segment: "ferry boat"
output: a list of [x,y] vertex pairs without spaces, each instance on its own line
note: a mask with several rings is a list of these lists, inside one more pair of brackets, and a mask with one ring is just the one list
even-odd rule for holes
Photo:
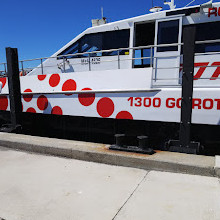
[[[220,140],[219,129],[220,119],[220,3],[212,3],[199,6],[187,7],[176,9],[172,6],[170,10],[162,11],[156,8],[153,13],[109,23],[104,18],[93,21],[93,26],[84,31],[55,53],[51,57],[20,61],[21,76],[20,80],[22,96],[23,128],[26,133],[34,132],[39,135],[52,136],[110,143],[114,143],[114,133],[124,133],[130,135],[149,135],[151,145],[158,149],[169,140],[178,138],[179,132],[179,124],[181,120],[181,101],[183,65],[183,41],[182,34],[185,27],[192,26],[196,27],[194,67],[194,80],[192,106],[192,139],[199,142],[204,146],[217,146]],[[10,109],[8,94],[8,83],[7,78],[1,78],[2,86],[0,101],[1,114],[6,118],[7,113]],[[32,62],[40,62],[36,68],[26,71],[25,66]]]

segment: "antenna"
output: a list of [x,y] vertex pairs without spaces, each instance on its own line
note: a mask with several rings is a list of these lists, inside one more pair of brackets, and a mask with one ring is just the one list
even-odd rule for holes
[[177,8],[176,7],[175,3],[174,5],[174,0],[171,0],[171,2],[167,2],[166,0],[164,1],[164,5],[168,5],[170,8],[170,10]]
[[101,15],[103,19],[104,16],[103,7],[101,7]]
[[184,7],[187,7],[192,4],[192,3],[196,1],[197,0],[193,0]]
[[101,14],[102,18],[100,19],[92,19],[92,27],[102,25],[107,23],[107,21],[106,17],[104,17],[103,7],[101,7]]

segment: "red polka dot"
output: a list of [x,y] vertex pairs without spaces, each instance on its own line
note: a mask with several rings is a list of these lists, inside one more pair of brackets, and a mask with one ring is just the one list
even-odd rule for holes
[[51,114],[60,115],[64,114],[63,113],[62,109],[58,106],[54,106],[51,111]]
[[100,116],[104,118],[110,117],[113,114],[114,110],[114,105],[113,101],[109,98],[105,98],[107,97],[100,99],[97,104],[97,111]]
[[[66,81],[65,81],[62,87],[62,91],[75,91],[77,86],[75,81],[71,79],[70,79]],[[68,95],[72,95],[70,94],[65,94]]]
[[[84,94],[79,94],[78,97],[80,103],[85,106],[90,106],[92,103],[93,105],[93,103],[95,99],[95,94],[93,93],[82,93]],[[88,90],[93,90],[89,88],[85,88],[81,90],[83,91]]]
[[[30,102],[32,100],[33,96],[34,95],[29,94],[27,95],[23,95],[23,97],[26,102]],[[32,92],[32,90],[31,89],[27,89],[23,92],[25,93],[26,92],[30,93],[28,92]]]
[[27,109],[26,112],[32,113],[36,113],[36,110],[33,108],[31,107]]
[[5,96],[0,96],[0,110],[6,110],[8,107],[8,98]]
[[46,77],[46,75],[38,75],[38,80],[43,81]]
[[0,78],[0,82],[2,82],[2,87],[3,89],[5,85],[7,80],[6,78]]
[[60,80],[60,78],[59,74],[53,74],[50,76],[49,83],[51,87],[55,87],[59,84]]
[[116,119],[131,119],[132,121],[133,117],[134,116],[130,115],[132,114],[126,111],[122,111],[118,113],[116,117]]
[[43,95],[42,95],[38,97],[37,101],[37,105],[40,110],[45,110],[48,106],[48,101],[47,97],[46,97]]

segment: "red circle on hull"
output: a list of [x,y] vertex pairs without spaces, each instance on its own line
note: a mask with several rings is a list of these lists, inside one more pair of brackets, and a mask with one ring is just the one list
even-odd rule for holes
[[[62,87],[62,91],[75,91],[77,87],[76,82],[72,79],[68,79],[70,80],[65,81]],[[67,95],[73,95],[71,94],[64,94]]]
[[127,111],[123,111],[119,112],[116,116],[116,119],[131,119],[132,121],[133,117],[134,116],[130,115],[132,114]]
[[50,76],[49,83],[51,87],[55,87],[59,84],[60,80],[60,78],[59,74],[53,74]]
[[40,110],[45,110],[48,106],[48,101],[47,97],[46,97],[43,95],[42,95],[38,97],[37,101],[37,105]]
[[51,111],[51,114],[59,115],[63,115],[63,113],[62,109],[58,106],[54,106]]
[[[30,102],[32,100],[33,96],[34,95],[29,94],[27,95],[23,95],[23,99],[27,102]],[[32,90],[31,89],[27,89],[23,92],[25,93],[26,92],[30,92],[31,94]]]
[[113,114],[114,110],[114,104],[112,100],[109,98],[105,97],[103,98],[102,98],[98,101],[97,106],[97,111],[100,116],[104,118],[110,117]]
[[[79,94],[78,97],[80,103],[84,106],[88,106],[92,105],[95,99],[95,94],[93,93],[81,93],[83,94]],[[86,88],[82,89],[82,91],[86,91],[87,90],[91,91],[93,89],[89,88]]]

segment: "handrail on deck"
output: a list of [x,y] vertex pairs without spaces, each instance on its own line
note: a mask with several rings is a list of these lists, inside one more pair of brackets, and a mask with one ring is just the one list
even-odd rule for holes
[[[182,46],[184,44],[182,43],[172,43],[174,44],[169,44],[153,45],[134,47],[122,48],[105,50],[95,51],[80,53],[61,55],[58,56],[44,57],[32,59],[20,60],[19,62],[21,66],[20,72],[21,71],[23,76],[24,74],[25,76],[25,72],[29,72],[34,69],[40,68],[41,70],[41,74],[44,74],[45,70],[45,68],[54,67],[52,66],[47,66],[44,64],[45,60],[50,59],[62,59],[63,67],[65,73],[66,62],[70,59],[74,57],[84,56],[86,57],[79,57],[82,58],[88,58],[88,70],[91,71],[91,60],[94,56],[93,55],[94,54],[109,52],[117,52],[117,55],[115,55],[119,58],[115,60],[114,59],[104,60],[101,61],[104,62],[113,62],[117,61],[118,63],[118,69],[122,68],[121,67],[121,62],[124,61],[128,60],[132,61],[139,60],[144,60],[149,59],[150,61],[150,67],[154,67],[154,63],[158,56],[155,56],[153,52],[155,48],[162,47]],[[134,57],[134,52],[137,50],[143,50],[145,49],[149,49],[150,51],[150,56]],[[25,68],[24,66],[24,62],[30,62],[33,61],[40,61],[40,64],[36,67],[30,68]],[[220,40],[208,40],[204,41],[196,41],[195,43],[196,45],[201,44],[216,43],[220,43]],[[130,52],[131,50],[132,56],[124,58],[125,57],[121,58],[120,51],[125,51],[125,50]],[[196,53],[195,56],[208,55],[213,55],[220,54],[220,51],[218,52]],[[0,73],[5,74],[7,73],[7,67],[6,63],[0,63],[0,66],[4,66],[3,70],[0,70]],[[178,55],[169,55],[165,57],[182,57],[182,53]],[[169,68],[170,69],[177,68],[179,67],[167,67],[163,69],[165,69]],[[80,62],[76,63],[75,64],[75,65],[80,64],[82,63]],[[102,57],[100,56],[95,56],[96,57]],[[67,58],[70,57],[71,55],[71,58]],[[164,68],[159,68],[162,69]]]

